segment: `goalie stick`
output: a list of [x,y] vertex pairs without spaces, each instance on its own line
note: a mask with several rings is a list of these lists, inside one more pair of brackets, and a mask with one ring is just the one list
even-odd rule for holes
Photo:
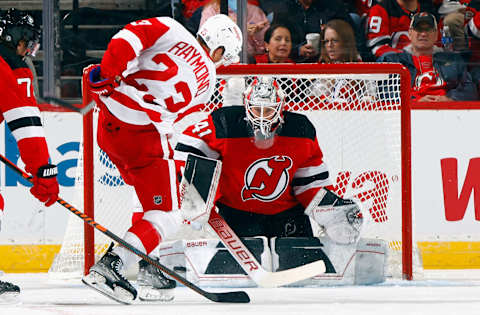
[[326,269],[323,259],[307,264],[286,270],[274,272],[270,272],[265,270],[248,249],[241,240],[217,212],[213,210],[210,215],[208,223],[213,229],[229,252],[250,277],[254,281],[261,287],[277,287],[290,284],[316,276],[325,273]]
[[[149,263],[167,274],[182,284],[208,299],[215,302],[232,303],[246,303],[250,302],[250,299],[246,292],[242,291],[224,292],[207,292],[189,281],[174,271],[168,268],[136,248],[92,219],[82,212],[59,197],[56,202],[64,207],[90,225],[133,253],[140,257]],[[32,181],[32,177],[22,170],[16,165],[2,155],[0,153],[0,160],[22,177],[30,182]]]
[[[235,232],[229,226],[222,217],[218,214],[214,205],[214,200],[217,190],[221,169],[221,162],[216,160],[189,154],[186,163],[180,191],[183,199],[191,197],[201,210],[199,217],[209,213],[205,210],[211,210],[208,222],[232,256],[255,283],[262,287],[277,287],[293,283],[322,274],[327,270],[322,259],[308,264],[282,271],[272,272],[265,270]],[[182,204],[182,210],[188,211],[188,209],[184,209]]]

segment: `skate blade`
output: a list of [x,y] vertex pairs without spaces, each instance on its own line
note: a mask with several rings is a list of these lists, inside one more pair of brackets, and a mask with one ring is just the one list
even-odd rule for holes
[[139,286],[138,289],[138,296],[141,301],[148,302],[168,302],[173,300],[174,298],[174,289],[156,289],[150,286]]
[[106,279],[101,275],[93,271],[87,275],[82,278],[82,282],[91,288],[102,294],[107,297],[116,301],[123,304],[129,305],[133,303],[133,295],[128,291],[121,287],[116,286],[113,290],[106,284]]
[[20,300],[18,299],[19,293],[20,292],[6,292],[0,295],[0,305],[7,304],[20,304]]

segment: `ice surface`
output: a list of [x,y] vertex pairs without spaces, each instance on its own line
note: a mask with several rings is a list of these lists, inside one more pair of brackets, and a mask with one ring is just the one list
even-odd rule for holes
[[[470,271],[460,271],[458,277],[453,276],[442,278],[446,272],[438,272],[437,280],[409,281],[391,280],[381,285],[369,286],[343,286],[316,288],[281,288],[271,289],[249,288],[244,290],[250,295],[251,304],[222,304],[212,302],[184,287],[177,288],[175,301],[155,304],[142,303],[126,306],[112,301],[83,285],[80,281],[50,281],[47,274],[6,274],[1,279],[10,281],[20,286],[22,291],[19,297],[19,303],[14,305],[0,305],[0,315],[41,315],[45,314],[68,315],[78,314],[125,315],[145,314],[150,315],[202,315],[221,314],[225,315],[240,314],[246,315],[275,314],[303,314],[334,315],[351,314],[357,315],[366,314],[371,315],[375,314],[386,315],[429,314],[439,315],[444,314],[480,314],[480,279],[478,272],[470,275]],[[213,289],[206,289],[212,291],[230,291],[230,289]]]

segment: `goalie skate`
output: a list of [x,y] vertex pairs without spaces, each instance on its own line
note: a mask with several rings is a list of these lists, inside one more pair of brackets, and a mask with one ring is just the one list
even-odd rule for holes
[[143,301],[156,301],[165,302],[170,301],[174,299],[174,290],[176,286],[176,281],[166,278],[164,274],[159,270],[142,259],[139,263],[139,272],[137,277],[138,293],[139,299]]
[[118,302],[125,304],[131,304],[135,299],[137,295],[137,291],[122,274],[121,271],[123,263],[119,256],[111,251],[113,246],[112,244],[104,256],[94,265],[90,268],[90,272],[82,278],[82,282],[88,286],[96,290],[106,296]]
[[20,288],[18,286],[8,282],[0,281],[0,304],[6,304],[10,303],[15,302],[20,292]]

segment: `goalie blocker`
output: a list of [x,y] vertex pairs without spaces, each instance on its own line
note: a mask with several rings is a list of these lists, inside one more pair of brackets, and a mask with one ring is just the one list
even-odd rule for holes
[[[244,247],[243,256],[239,257],[237,248],[233,249],[231,245],[232,239],[225,240],[225,231],[216,229],[212,217],[219,217],[217,213],[212,213],[210,224],[226,246],[216,239],[212,239],[215,234],[205,233],[205,229],[196,236],[204,238],[195,240],[195,235],[189,235],[192,240],[178,241],[161,247],[160,253],[170,266],[179,270],[186,270],[186,276],[193,282],[198,282],[203,285],[224,286],[253,286],[255,282],[261,286],[275,286],[295,283],[295,285],[325,283],[325,280],[335,279],[333,283],[360,284],[378,283],[384,280],[383,269],[385,254],[385,245],[380,241],[361,241],[357,247],[358,234],[361,223],[361,214],[355,203],[338,198],[332,199],[334,194],[326,190],[321,190],[307,209],[311,217],[323,220],[324,231],[333,235],[339,231],[338,227],[345,224],[349,226],[354,222],[352,232],[345,242],[336,237],[334,242],[328,235],[322,239],[305,237],[268,238],[261,236],[235,240],[235,247]],[[184,211],[185,221],[199,230],[205,223],[212,208],[221,168],[221,162],[189,154],[181,184],[182,213]],[[325,209],[326,204],[336,209],[321,215],[311,209]],[[325,275],[320,271],[308,266],[314,266],[320,262],[324,263]],[[273,278],[285,273],[283,281]],[[245,265],[245,255],[251,257],[250,262]],[[328,250],[332,252],[333,261],[329,257]],[[290,272],[298,271],[295,277]],[[258,273],[251,272],[258,267]],[[249,280],[247,273],[254,281]],[[367,268],[368,272],[362,273]]]

